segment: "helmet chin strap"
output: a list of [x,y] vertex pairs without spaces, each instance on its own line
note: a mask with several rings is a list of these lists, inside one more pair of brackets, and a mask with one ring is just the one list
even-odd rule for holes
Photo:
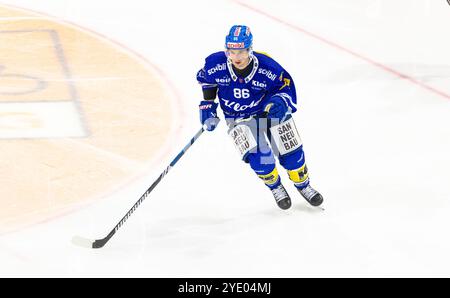
[[248,50],[249,50],[249,54],[250,62],[253,58],[253,48],[251,45]]
[[254,55],[253,53],[253,49],[251,45],[248,50],[249,52],[249,60],[247,65],[246,66],[246,67],[250,64],[253,59]]

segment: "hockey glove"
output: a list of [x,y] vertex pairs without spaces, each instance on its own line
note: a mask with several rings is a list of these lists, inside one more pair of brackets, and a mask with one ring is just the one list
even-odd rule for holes
[[286,103],[283,99],[278,96],[273,96],[275,97],[270,98],[266,105],[265,106],[263,111],[268,112],[267,117],[270,118],[274,118],[283,119],[286,115],[288,111],[288,107]]
[[217,116],[217,108],[218,104],[213,101],[209,100],[204,100],[202,101],[201,101],[199,106],[200,116],[200,121],[203,126],[205,126],[206,130],[211,131],[213,131],[217,126],[220,120]]

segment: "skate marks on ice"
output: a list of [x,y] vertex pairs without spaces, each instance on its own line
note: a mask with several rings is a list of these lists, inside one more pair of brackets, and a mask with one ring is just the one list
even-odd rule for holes
[[105,195],[126,184],[143,173],[170,135],[173,121],[171,110],[173,98],[159,72],[147,62],[129,51],[105,38],[70,24],[32,12],[0,6],[0,14],[5,17],[0,20],[0,152],[2,156],[0,163],[0,177],[4,186],[0,190],[0,233],[47,220],[63,214]]

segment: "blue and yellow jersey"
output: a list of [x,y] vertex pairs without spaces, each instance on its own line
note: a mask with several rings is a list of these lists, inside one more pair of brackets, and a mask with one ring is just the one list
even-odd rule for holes
[[286,70],[272,58],[267,55],[262,53],[254,52],[253,57],[253,68],[250,74],[246,77],[239,77],[233,70],[231,62],[227,58],[224,52],[220,51],[209,56],[205,59],[205,65],[197,74],[197,79],[203,89],[217,88],[219,101],[221,107],[226,117],[248,117],[262,113],[264,107],[268,99],[274,96],[282,98],[286,103],[291,113],[295,113],[297,100],[295,86],[292,78]]

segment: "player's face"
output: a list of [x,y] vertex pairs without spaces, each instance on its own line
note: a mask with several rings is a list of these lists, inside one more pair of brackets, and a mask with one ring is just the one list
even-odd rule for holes
[[249,49],[237,50],[228,49],[227,52],[228,56],[231,60],[233,65],[237,68],[240,69],[244,69],[249,63]]

